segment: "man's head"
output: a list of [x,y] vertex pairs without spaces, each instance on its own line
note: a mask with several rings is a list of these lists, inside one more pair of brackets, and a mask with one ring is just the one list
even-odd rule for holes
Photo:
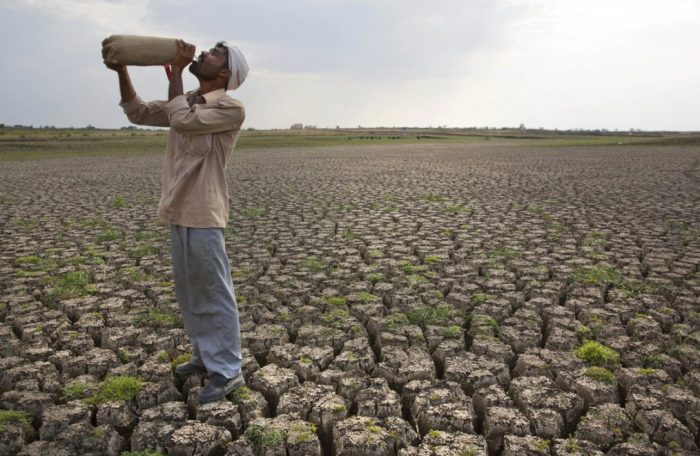
[[227,90],[232,90],[240,86],[247,75],[248,67],[244,57],[235,46],[230,46],[222,41],[208,51],[201,52],[197,60],[190,65],[188,70],[200,80],[212,81],[217,88],[223,88]]

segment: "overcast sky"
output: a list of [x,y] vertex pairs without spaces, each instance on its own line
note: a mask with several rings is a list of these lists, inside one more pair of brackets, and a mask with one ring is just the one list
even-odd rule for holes
[[[0,124],[118,127],[129,125],[119,107],[117,76],[102,65],[100,51],[102,38],[116,33],[180,37],[206,49],[222,38],[238,45],[252,68],[244,85],[230,94],[244,102],[247,111],[246,128],[286,128],[297,122],[325,127],[388,126],[519,126],[552,128],[700,130],[700,0],[679,0],[279,0],[0,0],[0,47],[4,65],[0,74]],[[168,90],[163,67],[137,67],[130,70],[138,93],[145,99],[165,98]],[[196,88],[197,80],[187,72],[185,79],[186,89]]]

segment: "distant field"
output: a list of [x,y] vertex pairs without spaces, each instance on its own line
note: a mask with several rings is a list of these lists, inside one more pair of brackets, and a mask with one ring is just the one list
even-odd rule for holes
[[[401,129],[344,129],[340,130],[315,130],[311,131],[275,130],[243,131],[239,140],[237,149],[275,148],[389,144],[490,142],[544,146],[596,146],[642,144],[700,144],[700,135],[665,134],[647,135],[641,133],[614,136],[602,135],[559,134],[511,130],[412,129],[405,131]],[[117,155],[139,155],[163,152],[167,139],[167,130],[36,129],[0,128],[0,161],[9,161],[69,157]]]
[[[642,145],[579,147],[529,146],[577,140],[589,145],[629,138],[485,139],[413,132],[402,139],[368,139],[370,132],[295,134],[246,132],[227,169],[231,220],[225,230],[241,324],[243,371],[247,386],[214,405],[198,406],[193,399],[204,378],[174,379],[171,368],[191,356],[174,288],[169,229],[157,223],[163,133],[93,132],[49,139],[23,138],[37,147],[5,155],[64,153],[114,150],[134,155],[0,162],[0,338],[0,454],[163,454],[192,454],[192,447],[209,440],[233,455],[533,455],[698,455],[700,406],[700,147]],[[273,148],[305,143],[353,146]],[[668,142],[667,138],[632,138],[628,140]]]

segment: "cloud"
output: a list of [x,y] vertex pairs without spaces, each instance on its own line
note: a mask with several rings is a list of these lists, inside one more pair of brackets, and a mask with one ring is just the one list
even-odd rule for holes
[[10,0],[9,6],[15,8],[24,8],[48,14],[54,15],[67,20],[79,20],[113,33],[126,29],[141,30],[158,27],[147,19],[150,2],[146,0],[29,0]]
[[[0,76],[1,98],[15,109],[3,111],[0,122],[37,124],[119,126],[127,124],[117,105],[118,89],[114,75],[103,67],[98,53],[101,40],[114,32],[182,37],[204,48],[223,38],[240,46],[252,68],[248,80],[234,95],[247,106],[247,127],[287,127],[296,121],[324,126],[389,125],[525,125],[564,128],[640,128],[697,129],[700,66],[695,64],[700,51],[700,3],[693,1],[679,0],[670,5],[660,0],[585,0],[401,0],[300,0],[296,1],[216,0],[203,1],[185,0],[8,0],[0,5],[0,47],[11,64]],[[146,99],[163,98],[168,88],[161,68],[134,68],[131,73],[137,90]],[[185,86],[192,89],[197,82],[187,73]]]

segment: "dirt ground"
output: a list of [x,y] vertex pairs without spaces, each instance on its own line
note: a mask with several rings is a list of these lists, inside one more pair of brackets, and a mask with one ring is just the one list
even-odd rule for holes
[[168,231],[156,221],[161,159],[157,156],[72,158],[2,163],[0,176],[0,455],[96,454],[247,455],[684,455],[697,454],[700,443],[700,147],[638,146],[542,148],[475,144],[413,145],[269,149],[234,152],[229,168],[231,222],[225,233],[241,318],[247,386],[220,403],[198,406],[195,397],[207,377],[174,378],[171,366],[187,359],[189,347],[173,292]]

